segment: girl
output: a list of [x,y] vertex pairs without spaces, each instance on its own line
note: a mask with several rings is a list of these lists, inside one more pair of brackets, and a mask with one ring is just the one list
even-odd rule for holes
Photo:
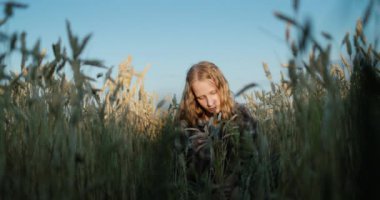
[[212,185],[212,192],[217,198],[228,199],[240,194],[242,189],[239,185],[241,185],[243,173],[253,173],[252,161],[257,160],[257,151],[254,143],[257,132],[257,123],[251,115],[246,107],[235,102],[232,95],[227,81],[218,67],[213,63],[206,61],[202,61],[192,66],[187,73],[186,82],[182,98],[177,115],[177,120],[181,127],[182,133],[188,142],[186,146],[185,154],[187,161],[188,181],[195,186],[195,190],[200,190],[210,184],[205,183],[203,177],[208,177],[205,179],[211,179]]

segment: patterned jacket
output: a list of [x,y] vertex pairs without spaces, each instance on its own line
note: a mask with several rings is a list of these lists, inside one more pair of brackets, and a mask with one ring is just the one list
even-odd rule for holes
[[[241,104],[235,104],[232,118],[228,120],[224,121],[212,119],[208,121],[199,121],[196,127],[189,127],[186,122],[181,121],[181,129],[186,142],[185,154],[187,163],[188,181],[192,182],[202,188],[204,177],[209,177],[213,183],[219,188],[227,186],[230,187],[241,185],[243,173],[242,172],[251,170],[253,163],[257,162],[258,153],[256,141],[257,141],[257,122],[253,117],[247,107]],[[207,141],[201,146],[194,145],[194,139],[202,139]]]

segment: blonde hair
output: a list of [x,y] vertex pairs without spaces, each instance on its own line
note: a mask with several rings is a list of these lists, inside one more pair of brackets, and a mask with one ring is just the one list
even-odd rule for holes
[[206,119],[206,114],[205,112],[196,100],[196,99],[192,90],[191,85],[194,81],[211,80],[215,85],[217,89],[218,94],[220,98],[220,110],[222,114],[222,119],[229,119],[232,115],[234,103],[229,87],[228,83],[222,73],[219,69],[214,63],[206,61],[201,61],[190,68],[187,73],[185,87],[183,93],[182,99],[180,103],[177,118],[177,120],[184,120],[191,126],[195,126],[198,119]]

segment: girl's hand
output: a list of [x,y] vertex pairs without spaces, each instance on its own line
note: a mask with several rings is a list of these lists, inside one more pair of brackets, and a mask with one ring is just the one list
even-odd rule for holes
[[204,132],[196,131],[193,136],[189,137],[190,143],[193,150],[197,153],[201,150],[205,149],[205,148],[209,147],[209,146],[211,142],[209,138],[208,137],[207,133],[202,133]]

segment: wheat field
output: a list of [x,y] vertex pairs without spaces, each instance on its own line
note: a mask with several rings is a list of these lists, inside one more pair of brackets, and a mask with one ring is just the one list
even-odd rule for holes
[[[67,53],[60,42],[53,44],[54,60],[47,60],[45,51],[40,49],[38,42],[31,50],[25,47],[25,33],[10,35],[8,41],[2,41],[7,48],[0,53],[0,199],[209,199],[211,186],[200,192],[193,190],[186,178],[186,161],[179,149],[183,148],[174,118],[178,107],[178,101],[174,98],[170,101],[158,99],[157,95],[146,92],[144,88],[144,78],[150,66],[139,72],[133,68],[131,56],[120,64],[116,78],[111,77],[111,69],[98,76],[105,79],[102,88],[94,88],[95,80],[82,72],[82,66],[106,68],[100,60],[86,60],[82,55],[91,35],[80,38],[72,33],[70,22],[66,23],[71,52]],[[380,54],[376,45],[366,38],[363,30],[368,22],[368,17],[372,12],[368,9],[363,18],[358,19],[354,33],[347,33],[343,39],[339,62],[331,62],[331,36],[327,33],[322,33],[327,42],[319,43],[309,31],[310,24],[300,22],[293,18],[280,13],[275,13],[276,17],[288,25],[284,35],[293,57],[285,64],[288,74],[281,74],[281,81],[273,81],[269,65],[263,62],[263,69],[271,86],[271,91],[251,89],[250,83],[238,93],[259,123],[258,149],[261,156],[254,162],[255,170],[248,168],[244,173],[248,178],[242,197],[249,199],[366,199],[376,196],[379,187],[380,133],[379,121],[380,117]],[[6,59],[11,53],[21,53],[21,73],[8,73]],[[74,76],[69,81],[62,68],[69,68]],[[288,28],[302,33],[297,37],[291,37]],[[5,4],[10,8],[23,7],[17,4]],[[6,16],[0,26],[7,22]]]

